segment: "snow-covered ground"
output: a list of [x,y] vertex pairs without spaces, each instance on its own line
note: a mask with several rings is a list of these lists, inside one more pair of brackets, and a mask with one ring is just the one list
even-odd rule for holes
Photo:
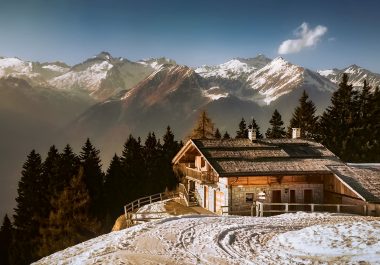
[[109,233],[56,253],[41,260],[35,264],[348,264],[380,264],[380,219],[371,217],[349,216],[337,216],[319,213],[310,214],[302,213],[297,213],[264,218],[232,216],[210,216],[192,215],[166,218],[161,220],[140,225],[120,231]]

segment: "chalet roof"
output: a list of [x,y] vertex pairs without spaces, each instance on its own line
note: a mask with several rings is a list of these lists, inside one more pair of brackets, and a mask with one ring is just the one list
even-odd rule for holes
[[331,171],[350,187],[359,195],[366,201],[371,202],[380,202],[380,168],[377,168],[370,165],[363,166],[347,165],[335,165],[333,166],[328,166]]
[[280,174],[296,174],[319,173],[327,173],[331,172],[325,165],[337,165],[344,164],[334,154],[322,145],[313,141],[301,139],[264,139],[253,142],[248,139],[230,139],[226,140],[210,139],[193,139],[192,142],[217,172],[221,176],[253,175]]

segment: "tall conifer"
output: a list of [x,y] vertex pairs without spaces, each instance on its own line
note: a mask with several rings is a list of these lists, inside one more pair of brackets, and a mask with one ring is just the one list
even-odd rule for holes
[[101,161],[99,155],[100,151],[94,147],[88,137],[80,153],[79,157],[81,164],[83,168],[83,177],[88,189],[91,200],[91,213],[98,218],[102,218],[104,214],[104,202],[102,196],[103,190],[102,192],[104,177],[101,167]]
[[349,161],[352,159],[354,150],[351,150],[351,143],[356,140],[353,138],[355,126],[355,117],[357,117],[357,103],[355,99],[357,98],[357,92],[353,90],[352,84],[348,84],[348,75],[344,74],[337,90],[333,94],[331,100],[331,104],[322,115],[320,123],[320,132],[322,143],[334,153],[344,160]]
[[104,194],[105,200],[107,207],[107,213],[111,220],[115,220],[123,211],[123,206],[127,203],[128,199],[128,195],[133,188],[127,180],[127,179],[123,173],[121,162],[119,157],[115,154],[111,161],[111,162],[106,174],[104,188]]
[[282,118],[280,114],[276,109],[273,114],[271,119],[269,122],[271,126],[267,131],[266,134],[266,138],[284,138],[286,135],[285,129],[283,126],[284,122],[283,124]]
[[318,118],[315,114],[316,108],[313,102],[309,98],[308,94],[304,91],[299,101],[299,105],[295,109],[292,116],[288,130],[288,136],[291,136],[292,132],[292,128],[301,128],[301,138],[311,139],[315,138],[317,131],[317,124]]
[[238,130],[236,132],[236,137],[234,138],[248,138],[248,131],[246,123],[244,118],[242,118],[238,126]]
[[41,156],[33,150],[32,150],[28,156],[26,161],[23,166],[22,175],[18,185],[18,195],[16,199],[17,207],[15,208],[14,223],[15,230],[11,253],[11,264],[29,264],[37,259],[38,259],[37,250],[37,246],[40,242],[39,228],[41,217],[41,210],[40,206],[42,197],[43,185]]

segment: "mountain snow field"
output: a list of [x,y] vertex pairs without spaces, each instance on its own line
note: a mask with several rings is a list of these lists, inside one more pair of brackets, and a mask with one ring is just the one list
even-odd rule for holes
[[347,216],[324,213],[309,213],[299,212],[294,214],[285,214],[273,217],[212,216],[198,215],[187,215],[167,218],[139,225],[123,230],[106,234],[53,254],[38,261],[34,264],[170,264],[359,264],[380,264],[380,218],[356,216]]

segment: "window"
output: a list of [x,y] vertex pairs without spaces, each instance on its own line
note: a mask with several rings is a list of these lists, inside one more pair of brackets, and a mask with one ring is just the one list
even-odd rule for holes
[[246,203],[253,203],[254,195],[254,193],[246,193],[246,200],[245,198]]

